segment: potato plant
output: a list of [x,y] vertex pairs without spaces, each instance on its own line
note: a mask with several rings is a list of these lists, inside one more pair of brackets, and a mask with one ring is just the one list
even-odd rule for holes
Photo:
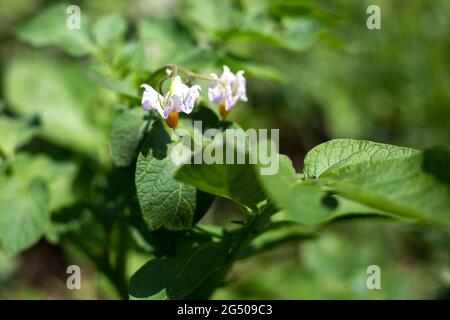
[[[333,139],[311,148],[303,159],[302,172],[296,170],[290,158],[271,144],[265,147],[277,164],[277,170],[268,174],[261,174],[268,164],[252,154],[248,133],[230,119],[234,108],[245,108],[253,99],[246,91],[246,84],[259,80],[284,82],[283,74],[275,69],[227,51],[225,39],[242,37],[265,43],[279,50],[301,51],[312,42],[316,31],[316,23],[307,24],[301,39],[295,39],[296,21],[284,17],[289,8],[273,6],[273,13],[261,20],[279,31],[275,34],[258,34],[258,28],[247,30],[232,29],[214,34],[205,47],[195,45],[204,41],[201,30],[209,26],[207,21],[195,33],[174,21],[146,21],[131,27],[122,16],[115,14],[92,19],[77,30],[62,29],[67,17],[65,5],[54,5],[22,25],[14,34],[18,41],[32,47],[26,58],[12,58],[4,77],[5,109],[0,115],[0,246],[10,255],[18,255],[44,238],[51,243],[75,247],[90,259],[98,270],[106,276],[122,299],[208,299],[220,287],[226,285],[230,271],[237,262],[287,243],[320,237],[322,231],[333,224],[356,220],[400,222],[438,230],[444,234],[450,231],[450,150],[446,147],[435,147],[423,150],[357,139]],[[221,161],[210,163],[195,161],[196,156],[214,155],[226,149],[229,130],[236,130],[243,134],[243,146],[237,143],[230,152],[243,157],[244,163]],[[204,223],[216,197],[230,200],[239,219],[218,224]],[[130,255],[136,251],[146,255],[148,261],[130,276],[128,267]],[[70,61],[70,66],[56,63],[51,57],[61,55]],[[176,162],[172,156],[183,151],[188,156]],[[176,33],[175,41],[159,36]],[[255,147],[262,148],[268,141],[258,141]],[[50,50],[45,57],[38,50]],[[46,81],[45,85],[39,80],[44,73]],[[160,49],[150,46],[145,43],[155,43]]]

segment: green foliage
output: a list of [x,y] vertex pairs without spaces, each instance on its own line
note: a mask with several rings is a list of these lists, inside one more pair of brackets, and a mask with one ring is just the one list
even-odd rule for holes
[[[235,297],[341,298],[430,297],[430,293],[413,293],[410,285],[375,294],[360,289],[365,280],[364,268],[373,263],[383,263],[383,278],[398,279],[407,270],[409,283],[425,278],[435,292],[450,288],[447,251],[450,226],[450,152],[448,147],[427,148],[436,142],[448,145],[448,54],[442,51],[449,39],[444,20],[450,6],[442,0],[438,11],[433,5],[413,4],[400,13],[396,6],[383,2],[383,19],[395,15],[397,28],[383,28],[383,37],[362,27],[365,2],[341,0],[327,1],[178,0],[173,3],[148,2],[141,8],[131,3],[121,7],[127,14],[120,14],[117,5],[83,5],[80,30],[66,28],[67,4],[25,8],[6,6],[18,14],[16,18],[0,12],[1,55],[9,62],[0,69],[3,86],[0,101],[0,288],[6,273],[3,264],[43,239],[62,248],[71,261],[73,247],[83,253],[114,287],[122,299],[206,299],[226,284]],[[195,157],[219,143],[204,136],[207,128],[223,132],[241,127],[248,128],[280,128],[279,170],[273,175],[262,175],[263,162],[249,163],[248,147],[239,143],[232,152],[245,153],[245,164],[196,164]],[[160,91],[169,90],[175,64],[184,82],[202,85],[202,95],[191,114],[181,114],[177,125],[192,137],[181,137],[153,111],[141,110],[142,82]],[[225,65],[246,72],[248,103],[239,102],[225,121],[207,99],[208,73],[217,72]],[[184,139],[191,139],[191,163],[175,164],[170,155],[183,146]],[[415,278],[409,268],[426,262],[431,266]],[[230,286],[227,276],[238,261],[236,282]],[[251,279],[247,287],[233,287],[259,273],[265,281]],[[388,267],[399,251],[402,262]],[[203,133],[194,128],[194,121],[202,121]],[[246,259],[263,252],[256,264]],[[385,141],[414,148],[373,142],[368,140]],[[291,243],[287,252],[274,250]],[[4,23],[13,26],[13,32],[4,29]],[[339,139],[335,137],[354,137],[366,140]],[[272,269],[265,266],[279,260]]]
[[178,244],[175,256],[169,257],[158,258],[151,260],[135,273],[130,280],[130,292],[131,298],[136,299],[164,300],[171,299],[185,299],[222,266],[228,253],[229,247],[226,243],[216,242],[210,240],[198,239],[198,236],[193,235],[185,238]]
[[37,116],[42,126],[42,135],[51,141],[76,150],[90,154],[95,154],[104,144],[106,134],[93,124],[89,116],[89,111],[88,107],[91,97],[89,81],[77,67],[60,66],[46,59],[31,56],[25,59],[13,60],[10,64],[5,76],[5,96],[12,110],[21,115],[27,117]]
[[[450,189],[449,180],[441,177],[438,172],[441,168],[433,163],[427,168],[427,158],[434,162],[437,151],[433,150],[427,150],[422,153],[400,161],[393,159],[377,162],[363,163],[349,167],[344,167],[334,174],[325,179],[326,184],[343,196],[365,204],[377,209],[389,212],[424,223],[446,228],[450,226],[449,214],[450,202]],[[441,150],[447,162],[449,157],[449,150]]]
[[0,181],[0,219],[0,241],[4,249],[11,254],[17,254],[35,244],[44,234],[48,226],[50,217],[48,208],[49,194],[47,186],[41,179],[34,179],[30,181],[3,177]]
[[348,139],[338,139],[320,145],[316,147],[308,153],[305,159],[305,164],[304,173],[306,179],[314,179],[324,175],[331,175],[335,172],[347,166],[352,166],[363,163],[372,162],[376,162],[384,160],[402,160],[420,152],[413,149],[365,141],[361,141]]
[[116,46],[121,43],[125,35],[127,27],[127,23],[121,15],[117,14],[112,14],[101,18],[97,21],[93,27],[93,32],[94,38],[97,44],[104,49],[112,49]]
[[82,15],[81,22],[82,24],[80,29],[70,29],[66,27],[66,22],[68,15],[66,11],[67,6],[63,4],[58,4],[47,9],[17,31],[18,38],[31,44],[38,47],[43,46],[54,45],[75,56],[83,56],[93,52],[95,48],[91,41],[87,32],[85,17]]
[[144,219],[151,230],[155,230],[164,227],[171,230],[176,230],[185,229],[191,227],[195,210],[196,200],[196,189],[189,185],[177,181],[172,177],[177,168],[170,157],[170,150],[173,146],[169,136],[163,127],[161,121],[155,121],[150,131],[149,137],[140,151],[137,161],[136,168],[136,189],[142,212]]
[[113,160],[117,166],[129,166],[136,155],[147,131],[149,131],[153,120],[151,115],[145,115],[138,107],[130,110],[125,111],[116,119],[112,128],[111,137],[111,152]]
[[31,140],[31,139],[36,132],[36,127],[29,121],[25,121],[20,119],[16,119],[12,118],[2,117],[0,120],[0,154],[2,154],[6,157],[10,157],[14,155],[16,150]]
[[265,199],[264,193],[258,183],[256,175],[251,165],[247,164],[242,165],[230,164],[203,164],[199,165],[191,164],[189,165],[183,165],[177,172],[175,176],[176,179],[189,184],[203,191],[233,200],[239,203],[252,207]]

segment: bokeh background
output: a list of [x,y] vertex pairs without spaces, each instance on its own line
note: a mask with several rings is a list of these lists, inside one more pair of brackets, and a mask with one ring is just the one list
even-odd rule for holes
[[[436,145],[450,145],[450,2],[446,0],[327,0],[315,1],[261,0],[71,1],[81,7],[82,27],[89,39],[101,39],[102,27],[96,24],[102,17],[111,16],[116,23],[105,28],[123,28],[123,39],[105,39],[101,50],[88,55],[89,45],[84,38],[68,39],[63,26],[55,33],[55,21],[65,21],[67,16],[56,17],[47,12],[67,7],[68,3],[40,0],[0,0],[0,159],[15,156],[23,179],[37,172],[49,172],[57,201],[52,204],[55,223],[46,237],[18,256],[10,256],[0,247],[0,299],[113,299],[117,296],[108,281],[70,241],[66,241],[64,230],[75,228],[66,207],[81,195],[94,206],[107,207],[125,194],[110,181],[112,168],[109,146],[110,129],[118,108],[127,102],[126,93],[138,88],[140,80],[162,65],[173,63],[201,72],[220,71],[220,65],[227,64],[233,70],[246,70],[249,102],[235,107],[229,117],[245,128],[280,128],[280,151],[290,156],[299,172],[306,152],[316,145],[333,138],[356,138],[407,146],[421,149]],[[288,244],[238,264],[232,271],[229,284],[216,292],[213,298],[274,299],[416,299],[450,298],[450,238],[440,232],[413,225],[361,221],[334,225],[325,229],[318,238]],[[239,209],[225,199],[217,199],[206,218],[206,223],[228,223]],[[65,284],[66,268],[71,263],[82,267],[82,291],[68,291]],[[382,290],[366,289],[366,267],[372,264],[380,265],[382,273]],[[381,7],[381,30],[367,30],[367,8],[372,3]],[[148,259],[148,255],[135,249],[127,266],[130,275]],[[94,244],[102,242],[102,233],[92,227],[79,232]],[[20,198],[0,196],[0,201],[21,202],[25,194]],[[16,130],[17,125],[25,125],[32,139],[23,138],[23,129]]]

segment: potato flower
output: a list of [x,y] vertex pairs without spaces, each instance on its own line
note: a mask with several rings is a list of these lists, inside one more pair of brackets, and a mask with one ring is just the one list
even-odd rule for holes
[[201,87],[198,85],[188,86],[182,82],[180,77],[176,76],[173,81],[169,90],[164,96],[147,84],[140,85],[145,89],[142,99],[142,108],[145,110],[155,110],[159,113],[161,117],[165,119],[170,128],[176,127],[179,118],[178,113],[181,112],[188,114],[192,112],[195,104],[200,95]]
[[216,74],[212,73],[210,76],[217,80],[213,82],[208,91],[208,96],[209,100],[219,105],[219,112],[224,119],[228,114],[232,107],[239,101],[247,101],[246,90],[246,80],[243,75],[245,71],[238,71],[235,75],[231,72],[228,66],[223,66],[223,72],[219,78]]

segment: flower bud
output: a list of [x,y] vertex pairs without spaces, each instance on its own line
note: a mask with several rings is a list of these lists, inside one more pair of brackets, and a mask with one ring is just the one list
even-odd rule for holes
[[225,103],[224,105],[223,103],[219,105],[219,112],[222,118],[225,119],[226,119],[226,118],[231,110],[230,108],[230,110],[226,110]]
[[176,128],[177,125],[179,120],[179,115],[177,111],[174,111],[170,112],[166,120],[167,125],[171,128]]

